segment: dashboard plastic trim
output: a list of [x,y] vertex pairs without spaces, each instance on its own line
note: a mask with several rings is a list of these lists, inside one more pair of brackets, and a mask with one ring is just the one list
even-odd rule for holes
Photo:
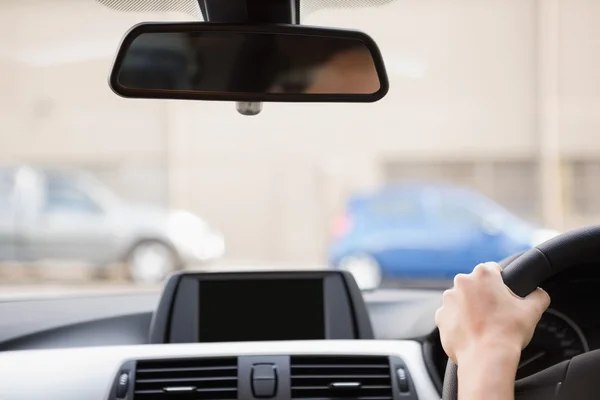
[[0,354],[0,392],[3,400],[45,400],[49,399],[80,400],[82,396],[89,400],[107,400],[114,379],[124,361],[151,358],[236,356],[249,355],[286,355],[305,354],[328,355],[379,355],[396,356],[402,358],[410,373],[420,400],[439,400],[440,396],[432,382],[424,362],[422,344],[416,341],[344,340],[325,340],[321,341],[238,342],[232,343],[180,344],[121,346],[7,352]]

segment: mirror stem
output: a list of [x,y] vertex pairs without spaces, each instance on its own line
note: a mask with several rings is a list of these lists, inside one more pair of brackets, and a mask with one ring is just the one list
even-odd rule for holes
[[239,113],[246,116],[253,116],[257,115],[262,111],[263,103],[261,102],[236,102],[236,108]]

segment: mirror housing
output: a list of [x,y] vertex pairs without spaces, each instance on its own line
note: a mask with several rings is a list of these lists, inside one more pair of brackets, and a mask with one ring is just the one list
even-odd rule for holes
[[390,87],[382,56],[375,42],[366,34],[358,31],[290,25],[257,25],[206,23],[142,23],[133,27],[125,34],[114,61],[109,80],[110,87],[118,95],[129,98],[142,98],[249,102],[374,102],[384,97]]

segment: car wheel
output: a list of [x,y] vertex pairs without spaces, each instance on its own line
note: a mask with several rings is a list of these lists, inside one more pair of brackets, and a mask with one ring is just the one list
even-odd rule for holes
[[338,264],[339,269],[350,272],[353,276],[359,287],[363,290],[371,290],[376,289],[381,285],[382,277],[381,267],[375,258],[367,254],[358,254],[345,257]]
[[176,256],[171,248],[167,245],[159,241],[144,241],[136,245],[129,254],[128,261],[128,271],[132,281],[139,284],[155,284],[160,283],[165,279],[167,275],[176,270],[178,265]]

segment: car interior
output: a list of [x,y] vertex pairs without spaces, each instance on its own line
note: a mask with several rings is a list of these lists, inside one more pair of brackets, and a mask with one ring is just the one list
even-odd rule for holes
[[[88,400],[251,399],[297,400],[320,399],[407,400],[457,399],[457,368],[444,353],[433,316],[442,303],[442,289],[413,288],[361,290],[352,273],[338,269],[294,270],[280,271],[178,271],[171,274],[159,290],[0,300],[0,399]],[[395,91],[388,79],[384,54],[369,34],[356,30],[301,25],[299,0],[200,0],[203,22],[142,22],[125,32],[107,81],[112,92],[128,101],[195,101],[201,110],[203,102],[232,102],[231,111],[251,120],[267,110],[271,103],[320,103],[323,108],[335,103],[356,103],[368,113],[370,105]],[[553,302],[540,321],[530,344],[523,350],[516,378],[515,399],[597,399],[600,391],[600,319],[596,318],[598,302],[600,227],[590,226],[565,232],[530,249],[500,261],[504,282],[516,295],[525,296],[540,286],[549,293]],[[124,4],[104,0],[105,5],[118,10]],[[177,0],[164,5],[177,8]]]

